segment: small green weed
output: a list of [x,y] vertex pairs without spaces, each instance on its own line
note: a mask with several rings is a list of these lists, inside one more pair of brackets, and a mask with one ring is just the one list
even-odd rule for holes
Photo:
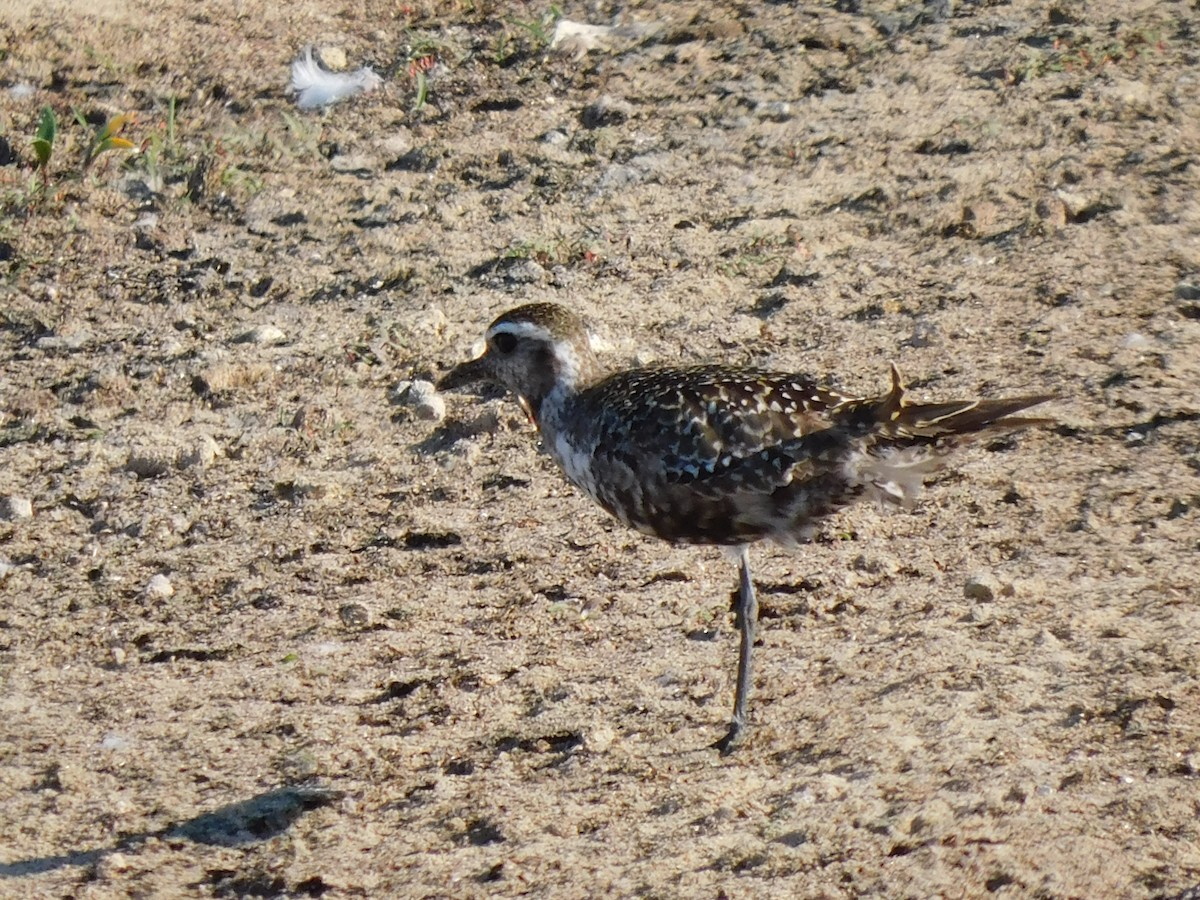
[[602,255],[597,251],[595,242],[578,236],[569,236],[561,232],[551,237],[516,241],[507,248],[503,255],[507,259],[530,259],[543,266],[564,265],[572,265],[580,263],[596,263],[602,260]]
[[431,32],[411,30],[409,35],[406,73],[413,83],[413,95],[412,112],[416,112],[423,108],[427,102],[429,93],[428,73],[439,63],[458,62],[464,57],[461,51],[453,42]]
[[770,234],[755,233],[739,245],[722,251],[720,255],[724,261],[718,264],[718,270],[727,276],[745,275],[758,268],[769,265],[782,263],[794,250],[796,245],[786,233]]
[[[64,130],[60,129],[58,117],[52,107],[46,105],[41,111],[31,145],[33,156],[32,173],[24,185],[15,184],[13,179],[3,179],[6,183],[0,194],[0,208],[10,211],[22,208],[31,213],[51,192],[52,176],[65,152]],[[132,121],[132,115],[119,115],[113,117],[97,130],[89,142],[77,175],[81,177],[101,154],[114,150],[135,149],[132,142],[120,136],[120,132]],[[78,110],[73,110],[75,120],[90,130],[90,125]]]
[[550,45],[556,25],[563,15],[561,6],[553,3],[546,12],[534,18],[524,19],[513,16],[506,16],[503,20],[504,25],[498,35],[492,55],[496,64],[503,65],[520,56],[540,53]]
[[36,162],[35,167],[45,173],[48,169],[53,154],[54,146],[57,135],[57,119],[52,107],[44,106],[34,141],[33,146]]
[[510,16],[505,18],[505,22],[524,32],[532,44],[535,50],[541,50],[549,45],[558,21],[562,16],[562,8],[555,4],[549,7],[548,11],[536,18],[525,20]]
[[1167,44],[1159,33],[1140,29],[1133,29],[1110,38],[1096,38],[1086,34],[1055,38],[1050,49],[1032,51],[1021,65],[1009,68],[1006,73],[1006,82],[1013,85],[1062,72],[1097,73],[1106,67],[1132,63],[1167,52]]
[[[136,119],[132,113],[110,117],[96,132],[84,155],[81,172],[86,172],[96,159],[105,153],[116,150],[132,150],[136,147],[129,139],[120,136],[121,132]],[[74,112],[76,120],[84,127],[88,128],[88,121],[77,108]]]

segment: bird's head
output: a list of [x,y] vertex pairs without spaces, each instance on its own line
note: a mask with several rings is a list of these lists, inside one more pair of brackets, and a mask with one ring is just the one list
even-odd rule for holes
[[538,303],[518,307],[503,314],[493,321],[485,333],[485,348],[482,354],[451,369],[438,383],[438,390],[452,390],[483,381],[499,384],[514,394],[532,420],[539,422],[544,401],[556,390],[565,396],[584,387],[598,377],[599,371],[587,329],[581,318],[563,306],[549,303]]

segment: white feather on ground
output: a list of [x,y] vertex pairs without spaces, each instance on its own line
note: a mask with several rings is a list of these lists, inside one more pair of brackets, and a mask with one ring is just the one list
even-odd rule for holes
[[297,94],[297,105],[303,109],[312,109],[338,102],[363,92],[368,92],[382,85],[383,79],[367,66],[351,73],[332,72],[324,68],[314,56],[312,46],[306,46],[301,55],[292,64],[292,77],[290,90]]

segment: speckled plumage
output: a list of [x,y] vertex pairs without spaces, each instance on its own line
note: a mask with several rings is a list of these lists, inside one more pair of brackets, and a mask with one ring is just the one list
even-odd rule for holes
[[606,375],[592,351],[586,327],[576,315],[556,304],[531,304],[500,315],[488,329],[486,353],[453,369],[440,383],[445,389],[484,379],[500,383],[516,395],[569,480],[621,521],[648,535],[682,543],[742,546],[740,623],[742,644],[734,719],[721,747],[731,748],[744,726],[756,608],[745,545],[764,538],[788,544],[806,540],[816,520],[864,496],[888,503],[909,503],[924,480],[939,468],[946,453],[967,437],[1046,421],[1016,417],[1015,413],[1051,398],[1043,395],[993,401],[909,402],[894,367],[890,391],[873,398],[852,397],[806,376],[730,366],[646,367]]

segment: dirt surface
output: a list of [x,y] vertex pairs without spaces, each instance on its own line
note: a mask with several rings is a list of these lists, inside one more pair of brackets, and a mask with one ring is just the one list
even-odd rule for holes
[[[7,5],[0,19],[0,357],[0,896],[1174,897],[1200,883],[1200,82],[1195,4],[1120,0],[905,5],[742,3],[718,16],[706,2],[564,5],[569,20],[626,26],[604,46],[546,48],[548,5],[111,2]],[[732,565],[715,550],[675,548],[626,532],[563,483],[514,403],[494,393],[448,397],[444,421],[403,390],[466,357],[495,313],[527,300],[557,300],[588,314],[608,343],[608,362],[720,359],[836,376],[848,390],[882,391],[894,360],[921,398],[1060,392],[1048,411],[1063,423],[974,449],[907,514],[858,507],[826,523],[819,540],[798,552],[755,548],[762,621],[749,745],[725,759],[708,747],[724,731],[733,691]],[[285,92],[290,62],[307,42],[346,67],[374,66],[384,87],[324,111],[303,113]],[[80,170],[93,128],[129,111],[135,152],[111,149]],[[32,140],[46,104],[60,124],[48,170],[34,173]]]

